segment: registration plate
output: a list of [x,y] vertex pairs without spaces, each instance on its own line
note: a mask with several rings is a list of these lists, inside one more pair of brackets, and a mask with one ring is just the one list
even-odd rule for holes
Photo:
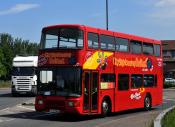
[[54,109],[50,109],[49,112],[52,113],[60,113],[60,110]]
[[44,91],[44,95],[49,96],[47,95],[51,95],[51,92],[50,91],[46,91],[45,93]]

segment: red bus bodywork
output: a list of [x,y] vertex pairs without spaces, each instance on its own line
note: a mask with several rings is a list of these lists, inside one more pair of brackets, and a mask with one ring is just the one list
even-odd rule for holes
[[[65,50],[61,49],[43,49],[39,51],[39,56],[38,67],[56,67],[61,67],[68,66],[74,68],[78,67],[82,68],[82,94],[78,97],[54,96],[36,95],[35,109],[38,111],[49,111],[53,109],[59,110],[64,113],[89,114],[101,114],[102,110],[102,102],[104,98],[108,98],[111,107],[111,112],[116,112],[131,109],[140,108],[144,108],[144,99],[148,94],[151,98],[151,105],[154,106],[162,104],[162,84],[163,79],[162,74],[162,52],[159,56],[140,54],[134,54],[130,52],[111,51],[99,49],[88,48],[88,44],[87,39],[88,37],[87,32],[96,33],[99,35],[106,35],[123,38],[130,40],[136,40],[142,42],[147,42],[151,44],[156,44],[161,46],[160,41],[142,37],[127,34],[99,29],[86,26],[82,25],[56,25],[43,28],[43,31],[49,29],[62,27],[69,28],[77,28],[83,31],[84,33],[83,43],[84,45],[82,49],[69,49]],[[152,87],[146,87],[134,88],[131,87],[131,74],[139,74],[143,75],[146,74],[157,75],[156,85]],[[85,104],[84,100],[85,94],[85,83],[89,84],[87,88],[92,89],[91,84],[93,81],[98,83],[97,88],[97,96],[96,101],[98,102],[93,102],[93,94],[92,90],[89,90],[88,97],[88,103],[87,108],[83,108]],[[128,90],[119,90],[118,85],[118,74],[129,74],[129,86]],[[106,74],[111,73],[115,74],[115,82],[104,82],[100,79],[101,74]],[[73,57],[77,59],[74,65],[69,65],[69,59]],[[148,68],[147,61],[148,63],[148,58],[151,62],[151,68]],[[84,82],[87,75],[89,81]],[[93,103],[96,103],[96,107],[93,107]],[[42,99],[42,103],[38,102]],[[72,104],[70,107],[69,103]]]

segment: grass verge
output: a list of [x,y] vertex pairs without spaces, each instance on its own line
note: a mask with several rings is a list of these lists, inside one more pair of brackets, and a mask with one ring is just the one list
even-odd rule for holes
[[175,127],[175,109],[172,110],[165,115],[161,122],[162,126],[163,127]]
[[11,82],[9,81],[1,81],[0,79],[0,88],[10,88],[11,86]]

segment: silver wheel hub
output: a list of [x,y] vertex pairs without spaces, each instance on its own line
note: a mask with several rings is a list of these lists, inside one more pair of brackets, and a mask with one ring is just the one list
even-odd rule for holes
[[146,107],[150,107],[150,100],[151,99],[147,98],[145,100],[145,105]]
[[106,101],[104,101],[102,105],[103,109],[104,112],[108,111],[108,105]]

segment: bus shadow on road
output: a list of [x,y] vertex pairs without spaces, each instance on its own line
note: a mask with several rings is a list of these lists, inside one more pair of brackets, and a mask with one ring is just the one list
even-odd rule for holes
[[[32,111],[34,112],[28,112],[16,113],[6,114],[0,115],[0,117],[12,118],[21,119],[26,119],[37,120],[50,121],[71,122],[77,122],[91,120],[98,119],[102,119],[114,117],[119,118],[128,116],[128,114],[132,114],[143,113],[148,112],[142,109],[133,109],[135,110],[130,110],[114,113],[110,114],[110,115],[104,118],[99,115],[90,115],[86,116],[70,115],[66,115],[54,113],[48,113],[38,112]],[[151,111],[158,110],[155,108],[151,109],[153,110],[149,110]]]
[[36,97],[34,95],[28,94],[23,94],[14,96],[10,93],[6,93],[4,94],[0,94],[0,98],[3,97],[11,97],[16,98],[29,97]]
[[35,112],[24,112],[20,113],[16,113],[6,114],[8,113],[1,115],[0,116],[1,117],[11,118],[20,119],[27,119],[36,120],[51,121],[69,122],[76,122],[90,120],[100,118],[98,115],[92,115],[92,116],[90,115],[86,116],[70,115],[66,115],[53,113],[49,113]]

